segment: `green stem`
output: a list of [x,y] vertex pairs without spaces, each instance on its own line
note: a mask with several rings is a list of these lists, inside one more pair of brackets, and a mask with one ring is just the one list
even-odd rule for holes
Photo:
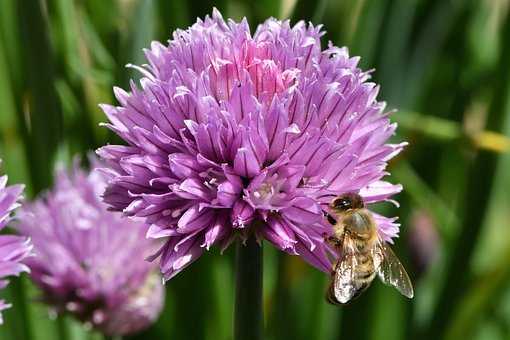
[[104,340],[122,340],[122,336],[114,336],[104,335]]
[[33,325],[33,323],[31,322],[28,298],[27,294],[25,278],[21,278],[11,283],[9,288],[11,289],[13,296],[13,301],[17,301],[15,306],[17,311],[16,315],[17,321],[21,323],[21,327],[14,332],[21,338],[26,340],[30,340],[34,338]]
[[293,304],[291,285],[289,278],[289,265],[288,261],[289,257],[283,253],[279,253],[278,258],[276,286],[274,294],[274,308],[271,308],[271,312],[268,316],[268,327],[267,331],[272,339],[298,339],[300,334],[292,321],[297,318],[297,310]]
[[51,44],[49,24],[45,7],[45,1],[17,1],[21,39],[23,43],[23,72],[26,76],[25,86],[19,96],[25,98],[20,105],[19,119],[25,139],[27,158],[29,162],[33,193],[35,194],[48,187],[52,184],[53,163],[55,159],[58,146],[61,141],[63,121],[61,110],[54,84],[55,77],[53,49]]
[[56,323],[59,340],[66,340],[71,339],[69,332],[68,326],[66,322],[65,316],[62,315],[57,318]]
[[263,338],[262,284],[263,267],[262,252],[262,247],[256,241],[254,237],[250,237],[244,245],[241,241],[238,241],[236,249],[236,285],[235,298],[234,321],[234,340],[259,340]]

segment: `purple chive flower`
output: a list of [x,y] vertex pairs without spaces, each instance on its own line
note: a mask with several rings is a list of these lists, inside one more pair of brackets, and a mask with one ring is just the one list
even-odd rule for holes
[[50,306],[57,313],[69,312],[83,322],[109,335],[122,335],[138,331],[150,325],[159,316],[164,298],[161,279],[154,265],[143,258],[154,251],[153,242],[144,238],[145,229],[143,224],[124,218],[118,213],[108,212],[105,204],[101,202],[99,195],[104,189],[106,183],[103,175],[97,172],[87,174],[76,166],[71,175],[62,170],[57,175],[55,189],[31,204],[26,204],[20,212],[20,220],[17,226],[19,232],[32,238],[35,249],[35,256],[26,261],[32,272],[31,278],[41,289],[43,293],[42,300]]
[[[30,255],[32,247],[28,238],[11,235],[0,235],[0,289],[5,288],[8,282],[5,278],[9,276],[18,276],[20,273],[29,271],[28,267],[21,262]],[[0,176],[0,230],[4,228],[11,220],[11,213],[21,205],[18,202],[24,189],[23,185],[15,185],[6,187],[7,180],[7,176]],[[0,311],[8,309],[11,305],[0,299]],[[0,312],[0,324],[4,323]]]
[[[368,204],[387,200],[402,187],[383,181],[387,161],[400,152],[404,144],[385,144],[397,128],[383,112],[385,104],[376,100],[379,87],[368,81],[371,75],[357,67],[359,57],[349,57],[347,49],[330,45],[322,51],[320,40],[324,33],[320,28],[300,22],[291,27],[289,22],[269,19],[252,34],[245,19],[239,23],[229,20],[225,22],[220,13],[215,9],[212,16],[201,20],[186,30],[177,30],[167,46],[154,41],[145,53],[150,65],[136,67],[143,75],[139,89],[132,81],[129,93],[116,87],[114,93],[121,106],[101,105],[110,122],[106,125],[126,141],[127,145],[108,145],[97,151],[111,168],[103,170],[111,177],[103,199],[112,209],[145,219],[150,226],[147,237],[165,239],[165,244],[152,258],[160,257],[160,267],[166,279],[170,279],[215,244],[225,248],[236,235],[246,238],[251,233],[290,254],[298,255],[320,270],[330,272],[332,259],[322,235],[332,231],[322,212],[334,196],[347,192],[359,192]],[[375,214],[381,236],[388,242],[397,235],[399,228],[393,219]]]

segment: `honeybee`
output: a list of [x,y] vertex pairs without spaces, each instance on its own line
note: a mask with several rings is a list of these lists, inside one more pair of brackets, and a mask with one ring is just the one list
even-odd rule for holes
[[366,290],[377,274],[383,283],[394,287],[402,294],[411,299],[414,294],[412,285],[409,277],[401,263],[388,244],[379,237],[373,216],[365,207],[362,197],[355,193],[347,193],[334,199],[329,206],[331,214],[326,213],[327,220],[333,225],[333,234],[324,236],[325,241],[338,250],[340,256],[333,268],[331,281],[326,297],[328,302],[332,304],[345,304],[357,297]]

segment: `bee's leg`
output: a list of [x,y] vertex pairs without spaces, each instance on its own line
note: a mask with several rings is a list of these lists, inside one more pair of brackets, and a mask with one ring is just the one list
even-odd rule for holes
[[343,234],[341,238],[336,238],[336,237],[334,238],[335,246],[337,249],[342,247],[344,237]]
[[330,235],[326,233],[323,233],[322,235],[326,243],[335,248],[337,248],[341,246],[342,242],[342,240],[338,239],[336,236]]
[[[341,240],[338,237],[331,235],[327,233],[323,233],[323,237],[325,242],[331,246],[335,248],[339,248],[341,245],[343,241],[343,236]],[[327,211],[323,210],[324,215],[327,219],[330,224],[334,226],[338,223],[332,215],[327,212]]]

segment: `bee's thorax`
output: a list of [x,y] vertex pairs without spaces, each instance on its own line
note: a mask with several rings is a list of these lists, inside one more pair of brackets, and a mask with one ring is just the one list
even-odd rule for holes
[[377,239],[377,231],[375,223],[370,212],[365,209],[358,209],[354,210],[350,210],[342,214],[333,229],[334,235],[339,238],[345,233],[350,235],[349,236],[360,248],[371,247]]

